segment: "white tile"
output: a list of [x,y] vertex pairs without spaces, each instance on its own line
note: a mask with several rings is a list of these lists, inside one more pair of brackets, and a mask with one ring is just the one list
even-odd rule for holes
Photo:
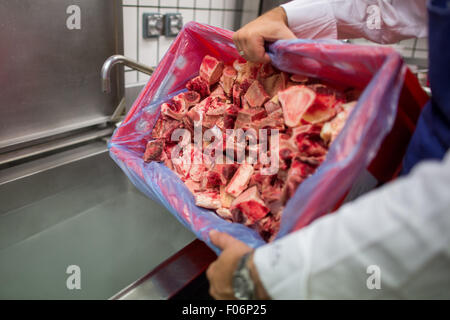
[[428,59],[428,51],[418,50],[416,50],[414,54],[414,58],[419,58]]
[[224,11],[212,10],[211,9],[210,16],[210,23],[211,25],[223,28],[223,21]]
[[162,14],[171,13],[177,13],[178,11],[179,10],[175,7],[173,8],[160,8],[160,11],[158,11]]
[[185,24],[190,21],[194,21],[194,10],[192,9],[179,9],[179,11],[181,14],[183,18],[183,23]]
[[428,49],[428,38],[419,38],[417,42],[417,48],[422,49]]
[[[246,0],[245,2],[244,0],[242,7],[244,11],[252,12],[257,14],[259,10],[259,2],[261,1],[256,1],[254,0],[250,1]],[[228,0],[224,0],[226,1]]]
[[124,55],[133,59],[137,60],[137,31],[138,33],[137,26],[137,7],[123,7],[123,17],[124,51]]
[[[227,9],[235,9],[236,7],[236,0],[224,0],[224,8]],[[251,0],[253,1],[255,0]]]
[[177,7],[178,1],[176,0],[161,0],[159,6],[162,7]]
[[235,31],[234,28],[235,13],[233,12],[227,11],[223,14],[225,14],[224,22],[224,26],[223,27],[230,30]]
[[142,15],[144,12],[147,13],[155,12],[156,11],[151,9],[145,8],[139,8],[139,21],[138,25],[139,29],[138,28],[139,42],[138,41],[139,48],[138,57],[138,61],[149,66],[157,66],[157,45],[158,39],[156,38],[144,39],[142,35]]
[[122,4],[125,5],[137,5],[137,0],[123,0]]
[[150,75],[145,74],[143,73],[139,73],[139,81],[137,82],[142,83],[147,83],[150,78]]
[[417,39],[411,38],[413,39],[401,40],[399,44],[404,48],[413,48],[414,46],[415,40]]
[[181,0],[179,1],[179,5],[180,7],[193,8],[194,6],[194,0]]
[[208,24],[209,22],[209,11],[207,10],[196,10],[195,13],[195,20],[196,22]]
[[133,84],[138,82],[137,73],[139,72],[135,71],[128,71],[130,72],[125,72],[125,85]]
[[160,62],[172,43],[174,41],[175,37],[169,37],[161,36],[159,39],[159,56]]
[[394,47],[394,49],[400,53],[403,57],[412,57],[412,51],[411,49],[407,49],[403,48],[396,46],[398,47]]
[[158,0],[139,0],[139,3],[138,4],[142,6],[158,6]]
[[242,14],[241,22],[241,26],[243,26],[255,19],[258,17],[257,13],[252,11],[244,11]]
[[196,0],[195,7],[198,8],[210,8],[210,1],[208,0]]
[[211,0],[211,5],[210,3],[211,9],[223,9],[224,7],[224,1],[228,1],[226,0]]

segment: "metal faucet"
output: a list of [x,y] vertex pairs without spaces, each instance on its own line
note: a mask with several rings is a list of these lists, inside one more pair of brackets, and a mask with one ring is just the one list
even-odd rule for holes
[[104,63],[101,71],[102,83],[102,88],[103,92],[107,93],[111,93],[110,74],[111,70],[114,65],[118,64],[123,64],[133,69],[150,75],[154,72],[154,68],[144,65],[134,60],[128,58],[122,55],[113,55],[107,59]]

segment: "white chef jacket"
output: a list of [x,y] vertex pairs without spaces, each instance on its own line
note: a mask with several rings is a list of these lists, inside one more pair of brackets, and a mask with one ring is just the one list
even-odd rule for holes
[[311,39],[325,38],[332,39],[350,39],[363,37],[378,43],[394,43],[406,38],[417,37],[427,37],[427,15],[426,0],[295,0],[282,5],[286,12],[289,27],[298,38]]
[[[255,251],[254,262],[263,283],[270,296],[277,299],[387,299],[450,298],[450,150],[442,161],[426,161],[418,164],[408,176],[400,178],[343,206],[334,213],[323,217],[306,227],[270,244],[260,247]],[[289,26],[299,38],[340,38],[363,37],[382,43],[393,42],[412,36],[421,37],[426,36],[426,4],[424,0],[395,0],[391,1],[373,0],[299,0],[285,4]],[[374,28],[373,21],[366,23],[368,8],[371,4],[379,7],[380,29]],[[378,11],[372,7],[370,14]]]
[[336,212],[320,218],[308,226],[260,248],[255,251],[254,262],[260,278],[271,297],[278,299],[383,299],[397,298],[404,299],[450,298],[450,150],[442,161],[430,160],[419,163],[410,174],[358,198],[352,202],[344,205]]

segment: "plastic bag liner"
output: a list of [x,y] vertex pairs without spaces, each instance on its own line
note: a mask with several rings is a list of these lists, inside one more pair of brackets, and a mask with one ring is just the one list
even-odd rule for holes
[[[376,154],[383,139],[390,132],[396,116],[397,106],[406,68],[399,54],[390,48],[342,44],[337,42],[291,40],[274,42],[268,48],[272,63],[280,70],[317,78],[332,83],[364,89],[356,107],[350,116],[343,130],[331,146],[326,159],[313,175],[302,183],[288,202],[283,212],[278,238],[306,225],[325,213],[330,212],[340,199],[351,187],[358,176],[370,163]],[[266,243],[257,232],[241,224],[228,222],[217,216],[213,211],[197,207],[192,194],[178,177],[162,163],[145,163],[142,159],[146,144],[160,113],[160,105],[183,90],[187,81],[197,75],[203,57],[208,54],[230,64],[240,57],[232,41],[232,32],[211,26],[190,22],[183,29],[173,43],[122,123],[116,130],[109,144],[110,155],[128,176],[135,186],[150,198],[163,204],[175,217],[215,251],[220,251],[210,243],[208,232],[213,229],[225,232],[255,248]]]

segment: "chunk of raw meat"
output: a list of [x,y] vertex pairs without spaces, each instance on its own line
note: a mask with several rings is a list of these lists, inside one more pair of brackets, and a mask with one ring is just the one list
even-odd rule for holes
[[223,208],[230,208],[232,203],[235,198],[226,192],[226,186],[220,186],[220,198],[221,204]]
[[303,115],[313,103],[315,99],[316,95],[314,91],[305,86],[293,86],[289,88],[278,93],[278,98],[282,107],[286,126],[291,127],[295,127],[299,125]]
[[198,206],[209,209],[217,209],[221,208],[221,204],[219,195],[217,192],[211,191],[205,191],[203,192],[198,192],[194,194],[195,200],[195,204]]
[[244,109],[239,111],[237,117],[235,124],[235,128],[251,128],[253,123],[257,120],[259,120],[266,117],[267,113],[264,108],[252,108],[250,109]]
[[173,119],[167,118],[165,118],[161,116],[158,120],[152,132],[152,138],[155,139],[163,139],[170,140],[173,131],[181,126],[181,122]]
[[246,188],[252,175],[254,171],[253,166],[249,164],[242,164],[238,169],[234,175],[226,189],[226,192],[235,197],[239,196]]
[[320,133],[320,136],[326,143],[331,144],[336,138],[340,132],[343,128],[351,112],[356,105],[356,101],[353,101],[346,104],[342,105],[342,111],[339,112],[335,118],[328,122],[324,124]]
[[152,140],[147,143],[145,152],[144,157],[144,161],[147,162],[156,161],[160,162],[165,160],[164,155],[165,157],[164,150],[164,140],[160,139],[156,140]]
[[[261,198],[256,186],[253,186],[248,189],[239,196],[233,202],[230,209],[233,214],[233,218],[235,216],[237,221],[243,219],[246,225],[252,225],[259,220],[265,217],[269,211],[269,209]],[[241,217],[237,217],[241,215]]]
[[[161,161],[179,177],[193,194],[197,205],[215,211],[218,216],[225,220],[244,224],[257,231],[265,241],[272,241],[279,229],[282,212],[287,202],[294,194],[302,182],[312,175],[325,159],[329,147],[342,129],[356,103],[345,103],[359,98],[361,91],[351,88],[341,91],[316,79],[279,71],[270,64],[234,61],[233,65],[224,65],[222,61],[210,56],[204,56],[198,75],[186,83],[188,91],[180,94],[161,105],[161,116],[156,123],[143,155],[144,161]],[[184,138],[190,139],[188,147],[172,158],[177,142],[171,140],[172,132],[178,128],[186,129]],[[198,128],[203,134],[211,129],[216,137],[223,137],[218,142],[203,138],[200,142],[194,138]],[[236,132],[231,132],[227,129],[243,129],[247,139],[255,142],[247,146],[246,141],[237,141]],[[276,144],[279,149],[275,151],[271,137],[273,129],[277,129],[279,139]],[[223,146],[223,154],[217,154],[217,149],[210,148],[217,145]],[[275,161],[277,171],[270,170]],[[259,129],[268,129],[267,135]]]
[[187,112],[187,110],[186,103],[184,99],[179,99],[175,100],[175,98],[172,102],[164,103],[161,106],[161,113],[176,120],[181,121],[185,116]]
[[189,108],[195,105],[200,102],[200,98],[201,98],[199,93],[195,91],[189,91],[181,94],[186,104],[186,107]]
[[244,96],[249,106],[253,108],[262,107],[265,102],[270,99],[270,96],[265,92],[264,87],[260,84],[258,80],[254,80],[248,89]]
[[200,76],[204,81],[210,85],[217,83],[222,75],[222,71],[224,66],[222,62],[213,57],[207,55],[207,56],[204,57],[200,67]]
[[232,89],[237,75],[237,71],[231,66],[225,66],[221,79],[221,81],[222,87],[225,93],[229,96],[232,94]]
[[309,80],[307,76],[295,74],[290,77],[290,79],[291,81],[301,83],[305,83]]
[[208,82],[204,80],[199,76],[198,76],[188,81],[188,82],[186,86],[187,89],[191,91],[195,91],[195,92],[199,93],[202,98],[207,96],[210,94],[210,90]]
[[216,210],[217,215],[218,215],[222,218],[228,221],[232,222],[233,217],[231,211],[229,209],[225,208],[220,208]]

